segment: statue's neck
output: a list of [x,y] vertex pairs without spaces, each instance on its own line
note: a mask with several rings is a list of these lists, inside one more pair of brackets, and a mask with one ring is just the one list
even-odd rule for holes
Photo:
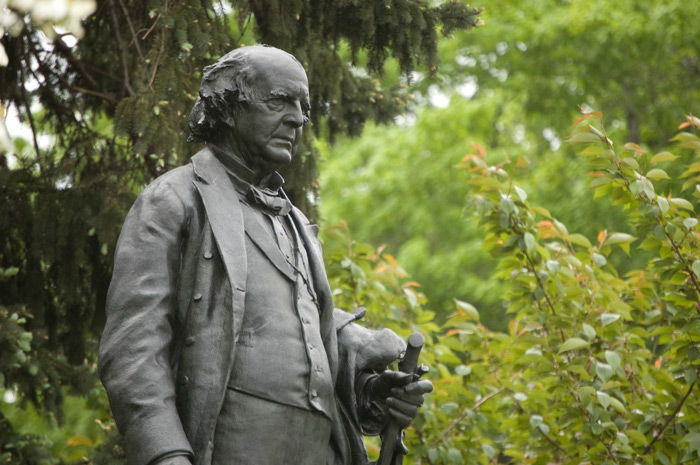
[[207,144],[214,152],[219,160],[223,163],[240,178],[251,184],[256,185],[276,171],[276,169],[261,163],[256,163],[260,158],[248,153],[249,152],[233,143],[218,142],[210,142]]

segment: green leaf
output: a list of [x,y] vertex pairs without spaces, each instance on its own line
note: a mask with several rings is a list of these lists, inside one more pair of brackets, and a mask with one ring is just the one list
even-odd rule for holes
[[514,189],[522,201],[525,202],[527,199],[527,193],[521,188],[517,186],[512,186],[515,188]]
[[696,276],[696,277],[700,278],[700,260],[694,260],[692,264],[692,269]]
[[459,405],[455,402],[445,402],[441,404],[440,405],[439,410],[449,416],[450,416],[456,413],[459,409]]
[[624,414],[626,414],[626,410],[624,406],[620,400],[614,397],[610,397],[610,404],[613,408],[615,410],[619,413]]
[[658,168],[654,168],[647,172],[645,176],[649,179],[659,180],[660,179],[671,179],[668,175],[664,170]]
[[597,397],[598,401],[601,405],[602,407],[607,409],[607,408],[610,404],[611,399],[609,395],[601,391],[597,391]]
[[458,449],[454,448],[450,448],[447,453],[447,459],[448,463],[458,464],[462,464],[463,462],[462,455],[460,451]]
[[543,424],[543,418],[542,416],[537,414],[532,414],[529,420],[531,427],[536,428],[540,425]]
[[612,351],[606,350],[605,353],[605,358],[612,368],[616,371],[622,368],[621,365],[621,358],[619,354],[619,353]]
[[600,268],[601,268],[607,264],[607,260],[603,255],[596,253],[593,254],[594,263]]
[[524,235],[524,239],[527,250],[527,251],[531,251],[535,249],[536,242],[534,237],[530,232],[526,232]]
[[455,368],[455,372],[457,375],[464,376],[469,375],[472,371],[470,367],[466,365],[462,364]]
[[428,458],[431,463],[435,463],[439,457],[439,452],[437,448],[430,448],[428,451]]
[[693,229],[698,223],[698,220],[695,218],[685,218],[683,222],[684,226],[689,230]]
[[679,157],[669,152],[666,151],[658,153],[651,158],[650,163],[656,163],[668,161],[673,161]]
[[617,436],[618,441],[624,445],[626,445],[629,443],[629,439],[627,435],[621,432],[619,432],[618,431]]
[[550,212],[546,209],[542,207],[538,206],[534,206],[530,208],[537,213],[539,213],[541,215],[551,219],[552,217]]
[[604,243],[605,245],[609,245],[623,243],[628,243],[633,242],[637,238],[629,234],[616,232],[608,235]]
[[567,139],[568,142],[574,144],[591,143],[602,142],[605,140],[598,135],[588,132],[580,132],[573,135]]
[[662,214],[666,214],[668,212],[669,208],[669,203],[667,199],[661,196],[657,196],[657,203],[662,213]]
[[468,317],[473,320],[478,321],[480,317],[479,313],[475,307],[471,304],[457,299],[453,299],[457,308],[465,312]]
[[620,318],[620,314],[607,313],[603,313],[600,318],[602,323],[603,328],[604,327],[616,321]]
[[588,339],[589,341],[593,341],[594,340],[596,336],[596,332],[594,328],[587,324],[585,323],[581,326],[583,327],[583,331],[585,335]]
[[625,432],[629,438],[635,445],[640,446],[646,446],[648,443],[644,434],[639,431],[635,429],[629,429],[625,431]]
[[590,242],[586,237],[581,234],[572,234],[566,237],[567,240],[574,244],[576,244],[584,247],[589,248],[592,246]]
[[589,342],[579,338],[573,337],[570,338],[559,347],[559,352],[560,354],[564,352],[577,349],[588,346]]
[[687,383],[690,384],[694,383],[698,378],[697,373],[697,369],[693,368],[689,368],[691,369],[686,370],[684,374],[684,377]]
[[595,365],[595,371],[598,376],[604,383],[613,376],[614,372],[612,367],[606,363],[597,362]]
[[631,157],[627,157],[622,159],[622,162],[635,169],[635,170],[639,170],[639,165],[637,161],[633,158]]
[[668,200],[672,204],[680,208],[686,209],[687,210],[694,211],[694,208],[692,204],[688,201],[682,198],[672,198]]
[[515,212],[516,208],[512,199],[508,196],[503,196],[500,201],[500,206],[501,210],[507,214],[510,214]]

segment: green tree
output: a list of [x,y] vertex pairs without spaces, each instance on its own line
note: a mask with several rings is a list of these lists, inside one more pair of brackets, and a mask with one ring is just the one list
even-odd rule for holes
[[[587,113],[569,138],[593,175],[588,188],[606,194],[625,207],[626,218],[635,235],[607,229],[593,238],[569,230],[543,207],[532,204],[527,193],[508,172],[517,172],[516,163],[493,162],[484,150],[465,155],[459,167],[469,188],[468,214],[481,224],[485,248],[499,261],[493,275],[513,317],[506,332],[491,332],[479,323],[479,313],[471,304],[458,300],[447,322],[438,322],[417,287],[388,254],[351,240],[346,226],[329,228],[326,233],[326,255],[340,301],[348,304],[370,302],[376,323],[405,329],[408,320],[428,337],[422,360],[430,365],[435,389],[407,438],[413,463],[448,464],[522,463],[543,464],[697,463],[700,458],[698,376],[700,364],[700,312],[698,308],[700,266],[697,203],[700,198],[700,120],[691,116],[683,126],[692,130],[677,134],[673,151],[645,152],[632,142],[618,148],[606,134],[599,113]],[[641,249],[652,256],[642,267],[620,276],[610,260],[616,254],[639,254]],[[686,169],[678,176],[686,186],[682,193],[669,193],[668,174],[675,163]],[[586,178],[586,169],[576,174]]]
[[[449,169],[465,152],[464,139],[479,143],[500,162],[505,154],[518,163],[519,179],[534,201],[547,205],[552,214],[574,229],[589,236],[605,228],[629,232],[621,207],[607,201],[591,203],[586,185],[576,174],[585,164],[568,145],[561,145],[580,106],[601,108],[608,117],[611,137],[633,140],[652,150],[663,151],[682,113],[696,112],[697,91],[698,35],[684,18],[695,18],[698,10],[688,11],[685,1],[594,2],[541,0],[536,2],[504,1],[483,3],[485,26],[477,37],[456,32],[454,40],[440,43],[441,73],[437,78],[418,78],[415,87],[415,115],[407,115],[405,127],[370,129],[361,140],[342,140],[327,151],[322,170],[323,212],[333,223],[345,218],[358,240],[384,244],[423,287],[435,310],[450,309],[453,297],[476,302],[488,327],[504,329],[500,299],[483,270],[487,260],[467,245],[481,241],[474,226],[458,222],[465,187],[456,182]],[[638,254],[631,260],[623,257],[612,258],[621,272],[643,264],[645,258]],[[439,90],[451,101],[445,109],[431,103]]]

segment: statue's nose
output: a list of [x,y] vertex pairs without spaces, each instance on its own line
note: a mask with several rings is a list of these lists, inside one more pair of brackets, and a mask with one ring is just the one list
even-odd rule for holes
[[289,124],[295,128],[301,127],[304,121],[304,117],[300,101],[289,102],[286,109],[285,118],[285,123]]

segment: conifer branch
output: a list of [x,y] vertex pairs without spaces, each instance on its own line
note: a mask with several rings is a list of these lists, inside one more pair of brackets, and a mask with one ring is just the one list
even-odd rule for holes
[[139,42],[137,35],[127,9],[122,0],[118,0],[119,3],[128,25],[132,35],[132,42],[134,43],[135,47],[140,59],[143,60],[144,58]]
[[161,17],[161,13],[159,13],[153,23],[144,34],[142,37],[142,40],[144,40],[148,37],[155,27],[159,21]]
[[118,100],[114,96],[104,93],[77,86],[69,86],[70,90],[95,96],[99,97],[105,100],[114,105],[118,104]]
[[[40,154],[35,123],[28,100],[25,84],[27,82],[24,70],[24,66],[20,64],[19,68],[22,81],[21,85],[22,101],[25,107],[32,134],[33,143],[36,153],[37,160],[39,158]],[[24,55],[25,43],[21,41],[23,50],[22,51]],[[39,168],[41,171],[41,165],[39,162]]]
[[115,10],[114,0],[109,0],[111,21],[114,29],[115,37],[119,51],[120,60],[123,74],[123,84],[130,97],[135,95],[135,94],[130,84],[128,65],[125,51],[123,45],[121,34],[119,30],[119,26],[116,15]]

